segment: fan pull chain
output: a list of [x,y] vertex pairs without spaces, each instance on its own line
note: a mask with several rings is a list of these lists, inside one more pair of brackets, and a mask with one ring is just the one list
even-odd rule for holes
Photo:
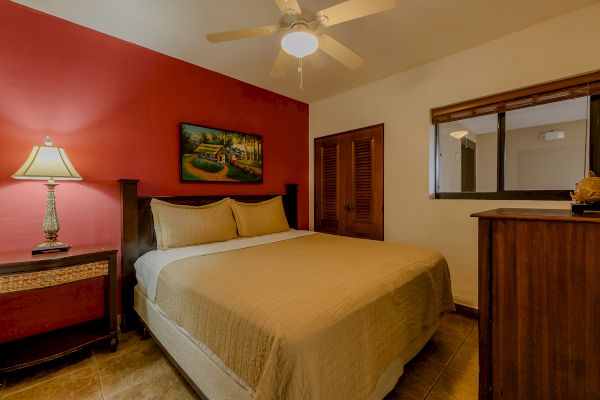
[[299,87],[301,91],[304,91],[303,86],[303,67],[302,58],[299,58],[299,65],[298,69],[300,85]]

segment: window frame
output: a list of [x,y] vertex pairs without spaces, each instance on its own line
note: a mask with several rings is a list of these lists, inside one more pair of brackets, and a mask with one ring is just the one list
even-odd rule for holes
[[[519,98],[506,93],[455,105],[432,109],[432,118],[435,128],[435,155],[434,160],[435,182],[434,199],[465,199],[488,200],[539,200],[558,201],[571,200],[570,194],[571,190],[505,190],[505,173],[506,131],[505,127],[506,111],[492,112],[487,114],[497,114],[498,118],[497,135],[497,187],[495,192],[439,192],[439,172],[440,158],[439,125],[447,121],[438,121],[441,115],[449,115],[454,112],[467,113],[472,110],[495,103]],[[581,95],[575,97],[589,97],[589,169],[600,174],[600,95],[593,92],[583,96]],[[539,85],[539,89],[552,85],[553,89],[557,87],[568,87],[573,80],[577,80],[580,85],[583,77],[566,78],[562,82],[553,82],[549,84]],[[530,96],[536,96],[536,88],[532,87],[511,92],[521,94],[526,93]],[[600,74],[598,72],[583,76],[591,78],[588,82],[593,82]],[[461,118],[450,119],[446,122],[480,116],[485,114],[477,114]],[[544,92],[538,89],[537,93]],[[566,98],[555,102],[567,100]],[[467,106],[472,103],[472,107]]]

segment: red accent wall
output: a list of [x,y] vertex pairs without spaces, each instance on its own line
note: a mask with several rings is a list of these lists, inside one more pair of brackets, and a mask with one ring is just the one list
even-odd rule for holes
[[[41,182],[19,181],[9,178],[25,160],[34,144],[42,144],[46,135],[50,135],[55,144],[65,148],[72,162],[84,179],[80,182],[64,182],[57,187],[57,207],[61,225],[59,238],[72,245],[100,243],[120,244],[119,178],[138,178],[141,195],[189,195],[267,193],[283,192],[285,183],[300,183],[299,214],[300,228],[308,228],[308,105],[176,59],[4,0],[0,2],[0,252],[27,251],[43,241],[42,224],[45,207],[46,188]],[[180,121],[262,135],[264,140],[264,183],[259,185],[243,184],[180,183],[178,166],[179,126]]]

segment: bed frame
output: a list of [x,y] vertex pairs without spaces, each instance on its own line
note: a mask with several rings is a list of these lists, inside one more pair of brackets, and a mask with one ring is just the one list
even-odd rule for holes
[[284,208],[289,226],[298,229],[298,184],[285,184],[285,193],[265,195],[221,195],[199,196],[138,196],[137,185],[139,181],[134,179],[120,179],[122,226],[121,264],[122,268],[122,307],[121,330],[123,332],[139,327],[139,320],[133,308],[134,302],[134,288],[137,283],[134,266],[135,260],[147,252],[156,249],[156,240],[150,203],[151,199],[155,198],[175,204],[200,206],[215,202],[227,197],[244,202],[261,202],[282,194]]

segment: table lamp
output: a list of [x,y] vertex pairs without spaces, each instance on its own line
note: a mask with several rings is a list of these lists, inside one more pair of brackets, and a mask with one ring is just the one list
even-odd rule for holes
[[64,149],[53,145],[49,137],[46,137],[44,146],[34,146],[31,153],[25,162],[12,177],[16,179],[48,180],[48,183],[44,184],[48,187],[46,213],[43,226],[45,242],[32,250],[32,254],[36,254],[59,251],[68,251],[69,245],[58,241],[59,224],[56,212],[55,191],[56,184],[54,180],[81,180],[82,178],[73,167]]

